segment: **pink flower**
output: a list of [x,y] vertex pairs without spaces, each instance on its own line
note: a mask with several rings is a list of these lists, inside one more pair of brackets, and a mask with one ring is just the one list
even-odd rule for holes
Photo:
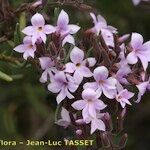
[[124,108],[126,104],[131,105],[131,102],[130,104],[129,99],[133,97],[134,95],[134,93],[130,92],[126,89],[125,89],[121,91],[120,90],[119,94],[116,95],[116,100],[121,104],[122,108]]
[[138,62],[138,58],[139,58],[142,64],[145,71],[146,71],[147,67],[148,67],[148,63],[150,60],[150,41],[147,42],[143,44],[143,37],[138,33],[132,33],[131,41],[130,43],[132,48],[132,52],[129,53],[127,57],[128,63],[131,64],[136,64]]
[[31,20],[32,26],[29,26],[23,29],[22,32],[27,35],[30,36],[32,36],[32,45],[33,43],[33,46],[40,37],[45,44],[46,42],[46,34],[50,34],[55,32],[55,28],[53,26],[49,25],[45,25],[45,21],[42,15],[38,13],[36,13],[36,14],[32,16]]
[[71,123],[71,121],[69,113],[64,107],[62,107],[61,114],[61,119],[57,120],[57,122],[55,122],[57,125],[62,126],[65,128],[67,128]]
[[85,89],[82,93],[82,99],[80,100],[78,100],[72,104],[72,107],[77,110],[82,110],[82,115],[84,120],[88,120],[86,119],[90,117],[88,116],[94,117],[92,118],[96,118],[96,112],[104,109],[106,106],[99,98],[98,100],[98,96],[96,92],[92,89]]
[[80,49],[76,47],[74,47],[70,54],[70,58],[72,62],[67,63],[66,65],[66,69],[65,71],[69,73],[73,73],[75,74],[73,76],[75,80],[79,85],[82,81],[84,76],[85,77],[91,77],[93,75],[89,68],[87,67],[86,66],[86,62],[88,62],[90,67],[94,66],[96,62],[95,58],[89,58],[85,60],[84,59],[84,52]]
[[71,35],[77,33],[79,31],[80,27],[76,25],[70,24],[69,23],[69,17],[67,13],[63,10],[62,10],[59,15],[58,17],[56,29],[56,33],[60,34],[62,38],[63,37],[64,38],[63,41],[62,45],[63,43],[63,45],[68,42],[69,43],[73,44],[73,45],[75,44],[74,37]]
[[25,60],[26,58],[26,61],[29,56],[33,58],[34,58],[34,54],[36,50],[36,45],[33,45],[32,42],[31,37],[27,36],[25,38],[24,36],[23,43],[24,44],[18,45],[18,46],[14,48],[14,50],[20,53],[24,53],[23,56]]
[[116,33],[117,31],[117,29],[111,26],[108,26],[106,20],[100,15],[99,14],[96,18],[95,14],[91,13],[90,14],[93,20],[94,26],[92,29],[92,31],[98,35],[99,35],[100,31],[105,41],[108,46],[114,47],[114,42],[113,33]]
[[40,81],[42,83],[44,83],[48,81],[48,77],[53,77],[53,73],[57,73],[57,69],[55,67],[54,61],[50,60],[52,59],[48,57],[40,57],[39,59],[42,70],[44,70],[44,71],[41,76]]
[[96,90],[96,92],[97,92],[100,97],[102,93],[103,91],[103,93],[107,98],[111,99],[115,98],[116,92],[116,88],[117,80],[115,78],[111,77],[108,78],[109,73],[107,68],[103,66],[99,67],[97,67],[94,71],[94,75],[93,75],[96,82],[92,82],[86,83],[84,85],[84,89],[89,88]]
[[72,93],[76,91],[78,87],[77,83],[76,85],[74,81],[74,80],[69,74],[65,74],[63,71],[59,71],[52,79],[51,77],[51,82],[48,86],[48,90],[54,93],[60,93],[57,96],[56,100],[58,104],[67,97],[70,99],[72,99],[75,97],[69,92],[73,92]]

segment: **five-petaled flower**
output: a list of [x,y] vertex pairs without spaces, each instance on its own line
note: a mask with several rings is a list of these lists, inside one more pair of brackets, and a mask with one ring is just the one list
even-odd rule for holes
[[106,67],[102,66],[101,67],[97,67],[94,71],[94,75],[93,75],[96,82],[89,82],[84,84],[84,89],[89,88],[96,90],[96,91],[100,97],[102,93],[103,91],[103,93],[107,98],[111,99],[115,98],[116,92],[116,88],[117,80],[115,78],[111,77],[108,78],[109,74],[108,69]]
[[74,97],[70,92],[74,93],[77,90],[78,86],[75,82],[73,78],[69,74],[65,74],[63,71],[59,71],[56,75],[55,73],[55,76],[50,78],[51,81],[48,86],[48,90],[54,93],[60,93],[57,96],[56,100],[58,104],[67,97],[70,99],[73,99]]
[[96,118],[96,115],[97,111],[103,110],[106,106],[103,101],[100,100],[98,95],[93,89],[85,89],[82,93],[82,99],[80,100],[78,100],[72,104],[72,107],[77,110],[82,110],[82,114],[83,118],[85,121],[86,122],[87,122],[90,115],[92,118]]
[[27,35],[30,36],[32,36],[32,44],[34,45],[39,38],[42,39],[42,40],[45,44],[46,40],[46,34],[50,34],[55,32],[55,28],[53,26],[49,25],[45,25],[45,21],[42,15],[38,13],[36,13],[36,14],[32,16],[31,20],[32,26],[29,26],[23,29],[22,32]]
[[146,71],[146,70],[148,66],[148,62],[150,62],[150,41],[147,42],[143,44],[143,39],[142,35],[141,35],[138,33],[132,33],[131,41],[130,43],[132,50],[133,51],[129,53],[127,57],[128,63],[131,64],[136,64],[138,62],[138,58],[139,58],[142,64],[145,71]]
[[119,94],[116,95],[116,100],[121,104],[122,108],[124,108],[126,104],[131,105],[131,102],[130,104],[129,99],[133,97],[134,95],[134,93],[130,92],[126,89],[125,89],[121,91],[120,90]]
[[25,60],[26,58],[26,61],[29,56],[33,58],[34,58],[34,54],[36,50],[36,45],[34,45],[32,44],[32,40],[30,36],[26,36],[25,38],[24,36],[23,43],[24,44],[21,44],[14,48],[14,50],[20,53],[24,53],[23,56]]
[[66,65],[66,69],[65,71],[69,73],[74,73],[73,77],[74,77],[75,80],[79,85],[82,81],[84,76],[85,77],[91,77],[93,75],[89,68],[86,66],[87,62],[90,67],[94,66],[96,62],[95,58],[88,58],[84,60],[84,52],[80,49],[76,47],[74,47],[70,54],[70,58],[72,62],[67,63]]
[[107,25],[107,23],[105,19],[106,18],[104,18],[100,15],[99,14],[96,18],[95,14],[91,13],[90,14],[93,20],[94,26],[92,29],[92,33],[93,32],[98,35],[101,34],[103,37],[105,41],[108,46],[114,47],[114,42],[113,33],[116,33],[117,31],[117,29],[111,26]]
[[69,43],[73,44],[74,46],[75,44],[74,37],[71,35],[77,33],[79,31],[80,27],[76,25],[72,24],[69,24],[69,17],[67,13],[63,10],[62,10],[59,15],[58,17],[56,29],[56,33],[57,33],[63,38],[62,45],[63,45],[68,42]]

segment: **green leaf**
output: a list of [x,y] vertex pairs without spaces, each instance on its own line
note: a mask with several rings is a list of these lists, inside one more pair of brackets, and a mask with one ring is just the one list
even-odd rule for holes
[[14,79],[10,76],[0,71],[0,79],[2,79],[8,82],[14,81],[12,80]]

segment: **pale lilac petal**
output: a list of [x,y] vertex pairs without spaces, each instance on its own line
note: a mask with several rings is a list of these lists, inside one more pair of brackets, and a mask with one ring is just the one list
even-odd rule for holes
[[107,26],[107,23],[104,17],[100,15],[97,16],[98,22],[100,22],[104,24],[104,26]]
[[116,90],[111,90],[107,88],[103,87],[102,88],[103,92],[106,97],[110,99],[114,99],[116,94]]
[[138,53],[138,56],[141,61],[142,65],[144,69],[144,71],[146,71],[148,66],[148,61],[143,55],[139,55]]
[[97,82],[99,82],[101,80],[105,80],[108,76],[108,69],[106,67],[102,66],[101,67],[97,67],[94,71],[94,77]]
[[62,119],[58,119],[60,120],[56,120],[58,121],[54,123],[65,128],[67,128],[70,124],[71,123]]
[[93,22],[95,25],[97,23],[97,19],[94,13],[90,13],[91,18],[92,16]]
[[27,26],[29,27],[25,27],[22,31],[23,33],[30,36],[34,35],[35,31],[34,27],[32,26]]
[[88,105],[86,105],[86,106],[82,111],[82,115],[85,122],[85,123],[89,123],[90,122],[89,118],[90,120],[89,116],[90,118],[88,110]]
[[93,67],[96,63],[96,59],[91,57],[89,59],[88,57],[85,61],[84,59],[85,65],[87,61],[89,66],[89,67]]
[[84,100],[78,100],[72,104],[72,107],[77,110],[81,110],[85,108],[86,104],[86,101]]
[[77,84],[70,82],[69,81],[67,89],[68,87],[69,91],[73,93],[74,92],[77,90],[78,86]]
[[85,67],[86,66],[81,66],[78,71],[83,75],[81,76],[87,77],[91,77],[93,75],[89,68]]
[[68,90],[66,87],[66,95],[69,99],[73,99],[74,97]]
[[26,50],[28,51],[29,57],[30,55],[33,59],[34,58],[34,54],[35,50],[31,49]]
[[92,100],[96,99],[97,94],[96,93],[93,89],[88,89],[90,88],[86,89],[82,92],[82,98],[86,100]]
[[48,78],[47,80],[48,74],[47,70],[45,70],[42,74],[40,78],[40,82],[43,83],[47,82]]
[[122,98],[121,101],[122,101],[129,105],[133,105],[129,102],[129,100],[125,98]]
[[73,63],[75,64],[82,63],[82,62],[84,58],[84,52],[80,49],[78,47],[74,47],[70,54],[70,58]]
[[62,119],[68,122],[71,122],[70,116],[68,111],[63,107],[62,108],[61,115]]
[[[32,36],[32,44],[34,45],[38,39],[39,37],[39,35],[35,34]],[[42,41],[43,41],[43,40],[42,39]]]
[[88,106],[90,108],[88,108],[90,116],[94,118],[96,118],[96,110],[93,103],[89,103]]
[[102,88],[100,87],[98,87],[97,91],[96,89],[97,97],[100,97],[102,94]]
[[23,55],[23,57],[26,61],[27,59],[30,55],[29,55],[28,51],[25,51]]
[[71,24],[67,26],[69,27],[67,28],[71,31],[68,33],[73,34],[77,33],[80,29],[80,27],[76,25]]
[[120,103],[123,109],[125,107],[126,103],[122,101],[120,101]]
[[96,82],[88,82],[84,84],[83,88],[85,89],[90,88],[94,90],[95,90],[99,87],[98,86]]
[[99,119],[93,119],[91,123],[91,134],[93,134],[96,130],[97,129],[101,131],[105,131],[106,130],[105,125],[103,121]]
[[53,66],[54,66],[54,62],[52,61],[50,57],[41,57],[39,58],[40,64],[42,69],[45,70]]
[[55,83],[50,83],[48,86],[48,90],[54,93],[56,93],[60,92],[61,88],[62,88],[60,83],[54,82]]
[[64,89],[62,89],[58,95],[57,94],[56,100],[58,104],[62,102],[61,101],[65,99],[67,95],[66,94],[66,90]]
[[104,86],[110,89],[116,89],[117,80],[115,78],[111,77],[106,80],[105,81]]
[[56,28],[54,26],[50,25],[45,25],[44,28],[44,33],[46,34],[50,34],[55,32],[56,30]]
[[31,22],[33,26],[41,27],[45,25],[45,21],[42,15],[38,13],[37,13],[34,15],[33,16],[31,19]]
[[74,79],[76,84],[80,84],[81,83],[83,79],[83,75],[77,70],[76,70],[73,76]]
[[41,38],[44,43],[46,43],[46,35],[42,32],[39,33]]
[[142,45],[142,46],[141,50],[144,51],[149,51],[150,49],[150,41],[147,42]]
[[63,82],[67,83],[66,76],[64,72],[62,71],[58,72],[55,76],[55,80],[59,83],[63,83]]
[[20,53],[24,53],[28,48],[28,46],[23,44],[19,45],[18,46],[14,48],[14,50]]
[[134,51],[132,51],[132,52],[128,54],[127,59],[127,60],[129,64],[133,64],[137,63],[138,59]]
[[69,22],[69,17],[67,13],[63,10],[62,10],[59,15],[58,18],[57,25],[60,29],[61,30],[66,30],[67,28],[67,26]]
[[102,110],[108,106],[106,105],[105,105],[103,101],[99,100],[96,100],[94,104],[96,109],[98,110]]
[[32,37],[30,36],[25,36],[23,40],[23,43],[26,45],[31,45],[32,43]]
[[72,73],[74,72],[76,68],[74,64],[72,63],[67,63],[65,66],[65,72]]
[[143,41],[143,37],[138,33],[132,33],[131,40],[130,45],[131,43],[132,48],[136,50],[142,47]]
[[65,37],[62,42],[62,46],[63,46],[67,43],[69,43],[73,45],[75,45],[75,41],[73,36],[72,35],[69,35],[65,36]]

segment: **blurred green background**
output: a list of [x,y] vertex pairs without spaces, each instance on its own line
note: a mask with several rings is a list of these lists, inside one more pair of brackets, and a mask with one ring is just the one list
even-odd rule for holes
[[[7,82],[3,80],[0,80],[0,139],[21,140],[23,141],[27,139],[60,139],[70,134],[67,129],[66,131],[54,124],[54,114],[56,107],[55,97],[49,93],[43,85],[39,81],[40,74],[39,73],[35,66],[28,64],[29,65],[20,66],[5,62],[0,60],[0,71],[1,71],[13,77],[15,79],[11,82]],[[141,33],[146,40],[150,40],[150,32],[149,28],[150,22],[150,6],[144,5],[143,4],[137,7],[133,6],[132,1],[130,0],[85,0],[84,2],[92,6],[101,14],[105,17],[109,24],[113,25],[119,30],[120,34],[135,32]],[[150,96],[147,92],[140,104],[133,104],[133,106],[128,108],[128,113],[127,117],[125,121],[125,130],[129,135],[129,139],[127,145],[127,150],[150,150]],[[74,23],[78,22],[80,26],[87,27],[91,27],[92,23],[89,14],[68,6],[69,7],[61,7],[70,13],[71,22]],[[14,37],[12,36],[9,41],[0,43],[0,54],[10,55],[17,57],[23,56],[12,51],[14,45]],[[15,27],[17,22],[20,20],[17,17],[13,19],[13,21],[6,24],[0,23],[0,37],[4,35],[7,31],[11,30],[15,31]],[[9,0],[11,5],[12,9],[16,8],[25,2],[31,2],[33,1],[17,0]],[[53,15],[53,8],[49,9],[46,9],[46,12],[50,14],[51,18]],[[29,24],[31,14],[27,12],[26,17],[27,18],[26,23]],[[18,147],[13,149],[20,150],[27,149],[31,149],[33,148]],[[8,147],[6,148],[12,150],[12,147]],[[46,147],[42,147],[39,149],[46,149]],[[54,18],[53,21],[54,24]]]

